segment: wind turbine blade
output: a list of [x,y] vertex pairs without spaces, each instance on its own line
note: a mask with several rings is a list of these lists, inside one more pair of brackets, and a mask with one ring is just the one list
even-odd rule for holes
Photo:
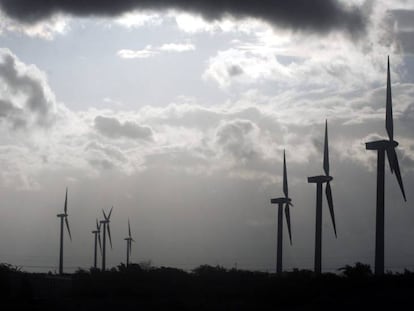
[[69,218],[65,217],[65,222],[68,233],[71,241],[72,241],[70,228],[69,225],[68,219]]
[[332,196],[332,192],[330,184],[330,182],[328,182],[326,186],[326,196],[328,203],[329,208],[332,221],[334,229],[335,235],[336,238],[337,236],[336,225],[334,211],[333,201]]
[[329,155],[328,136],[328,128],[327,121],[326,119],[325,128],[325,134],[324,149],[324,153],[323,168],[325,172],[326,175],[329,176],[329,169],[330,171],[329,164]]
[[130,239],[131,237],[131,230],[130,225],[130,221],[128,218],[128,232]]
[[96,219],[96,228],[98,232],[100,229],[100,225],[98,221],[98,219]]
[[129,251],[129,255],[133,254],[132,253],[132,245],[131,240],[128,241]]
[[286,219],[288,230],[290,242],[291,246],[292,244],[292,239],[291,228],[290,213],[289,204],[286,204],[285,209],[285,213]]
[[406,201],[406,197],[403,183],[399,166],[399,164],[395,148],[390,148],[386,150],[388,151],[389,150],[388,156],[390,157],[389,160],[392,165],[396,177],[404,199],[404,201]]
[[103,209],[102,208],[103,215],[105,220],[109,219],[108,218],[105,213]]
[[111,248],[112,250],[112,243],[110,229],[109,221],[107,224],[108,235]]
[[287,172],[286,163],[285,150],[284,150],[283,167],[283,191],[285,195],[286,199],[288,196],[288,189]]
[[392,102],[391,85],[390,70],[390,66],[389,57],[388,55],[387,72],[387,82],[386,103],[386,129],[390,140],[393,141],[393,117]]
[[112,206],[110,211],[108,215],[108,221],[110,219],[113,208],[113,206]]
[[67,214],[67,201],[68,189],[66,186],[65,204],[64,202],[64,213]]
[[386,150],[387,154],[387,156],[390,168],[392,175],[394,172],[394,163],[392,159],[393,159],[393,156],[391,148],[387,148]]
[[102,255],[102,249],[101,238],[100,233],[96,233],[98,234],[98,242],[100,250],[100,254]]

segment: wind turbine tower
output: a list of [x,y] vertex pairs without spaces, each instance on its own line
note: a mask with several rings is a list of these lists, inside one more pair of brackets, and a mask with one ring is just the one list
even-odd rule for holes
[[101,223],[100,224],[96,218],[96,230],[92,231],[92,232],[94,235],[94,269],[97,269],[97,251],[98,245],[99,243],[99,248],[102,256],[102,248],[100,235],[100,231]]
[[323,175],[308,177],[308,183],[316,183],[317,187],[316,194],[316,222],[315,245],[314,270],[316,274],[320,274],[322,270],[322,192],[323,184],[326,183],[326,187],[325,191],[328,204],[332,221],[335,234],[335,238],[337,236],[335,219],[334,214],[334,209],[332,196],[332,192],[331,188],[330,183],[333,179],[333,177],[329,175],[329,156],[328,137],[328,133],[327,120],[325,123],[325,132],[324,151],[323,168],[326,175]]
[[276,271],[278,274],[282,274],[283,249],[283,208],[284,208],[288,230],[290,242],[292,246],[291,226],[290,217],[290,209],[289,211],[290,206],[293,206],[291,202],[291,198],[289,198],[288,193],[287,173],[285,152],[284,150],[283,157],[283,191],[285,196],[277,198],[271,199],[271,204],[278,204],[278,220],[277,243],[277,250]]
[[66,188],[65,202],[64,205],[64,212],[60,214],[57,215],[58,218],[60,218],[60,242],[59,263],[59,274],[62,275],[63,273],[63,254],[64,234],[64,222],[65,224],[71,241],[71,234],[69,225],[68,221],[67,206],[68,197],[67,199],[68,192],[68,188]]
[[104,211],[102,211],[103,213],[104,219],[100,221],[101,225],[103,225],[103,236],[102,255],[102,271],[105,271],[106,267],[106,232],[108,232],[108,235],[111,248],[112,248],[112,244],[110,231],[110,227],[109,222],[110,224],[110,219],[113,208],[113,206],[107,216]]
[[398,142],[394,140],[392,102],[391,85],[389,57],[388,56],[387,73],[386,109],[386,123],[385,125],[389,140],[381,140],[369,142],[366,143],[366,150],[377,150],[377,181],[376,204],[376,232],[375,255],[375,274],[380,275],[384,274],[384,177],[385,155],[386,153],[387,155],[392,175],[394,172],[402,194],[405,202],[406,201],[406,197],[397,156],[395,149],[398,145]]
[[128,237],[127,237],[123,240],[126,240],[126,265],[128,268],[129,264],[130,257],[132,250],[132,242],[134,242],[136,241],[132,238],[131,233],[130,222],[128,218]]

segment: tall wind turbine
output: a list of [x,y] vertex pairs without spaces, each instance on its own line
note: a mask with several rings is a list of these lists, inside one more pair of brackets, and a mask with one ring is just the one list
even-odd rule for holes
[[108,235],[111,248],[112,248],[112,244],[110,230],[110,226],[109,226],[111,214],[113,209],[113,206],[107,216],[104,211],[102,211],[103,213],[104,219],[99,222],[102,224],[103,224],[103,236],[102,255],[102,271],[105,271],[106,267],[106,233],[108,230]]
[[94,269],[97,269],[97,251],[98,245],[99,243],[100,252],[102,256],[102,249],[100,233],[101,222],[100,224],[96,218],[96,229],[93,231],[92,232],[94,235]]
[[384,177],[385,153],[387,153],[390,168],[392,175],[395,171],[395,175],[405,201],[406,201],[406,197],[400,171],[397,155],[395,149],[398,145],[398,142],[394,140],[392,102],[390,70],[389,57],[388,57],[387,80],[386,105],[386,123],[385,125],[389,140],[384,140],[374,141],[366,143],[366,150],[377,150],[377,187],[376,210],[376,232],[375,255],[375,275],[382,275],[384,272]]
[[335,238],[337,236],[333,202],[332,196],[332,192],[331,188],[330,183],[333,179],[333,177],[329,175],[329,156],[328,137],[328,133],[327,120],[325,126],[324,156],[323,163],[323,168],[326,175],[323,175],[308,177],[308,183],[317,183],[316,200],[316,223],[315,244],[315,248],[314,269],[315,273],[320,274],[322,269],[322,192],[323,184],[327,183],[325,191],[328,204],[335,234]]
[[71,241],[71,234],[69,225],[68,221],[67,206],[67,202],[68,188],[66,188],[65,202],[64,205],[64,212],[60,214],[57,215],[58,218],[60,218],[60,242],[59,263],[59,274],[63,275],[63,253],[64,233],[64,222],[66,225],[66,227]]
[[132,238],[131,233],[130,222],[128,218],[128,237],[127,237],[123,240],[126,240],[126,264],[127,268],[129,265],[129,261],[132,250],[132,242],[134,242],[136,241]]
[[284,207],[289,236],[291,246],[292,244],[291,227],[290,216],[290,212],[289,207],[292,206],[291,199],[288,195],[288,191],[287,174],[286,163],[285,150],[283,156],[283,191],[285,196],[277,198],[271,199],[271,204],[278,204],[278,220],[277,243],[277,252],[276,271],[278,274],[282,274],[283,246],[283,207]]

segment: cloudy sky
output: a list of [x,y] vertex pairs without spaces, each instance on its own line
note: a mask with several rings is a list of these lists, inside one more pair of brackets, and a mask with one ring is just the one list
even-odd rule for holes
[[385,136],[385,108],[386,60],[390,54],[393,91],[395,137],[400,143],[398,151],[408,202],[404,203],[396,181],[386,163],[386,269],[414,268],[414,91],[414,2],[401,0],[237,1],[222,2],[145,0],[93,1],[0,0],[0,261],[22,266],[28,270],[54,271],[58,261],[58,215],[63,209],[65,187],[69,186],[69,216],[74,241],[65,240],[65,262],[67,271],[92,265],[94,221],[114,205],[111,226],[114,249],[108,253],[108,264],[115,265],[124,260],[128,216],[131,222],[134,240],[132,261],[190,269],[202,263],[249,269],[273,270],[275,265],[276,207],[270,205],[269,198],[282,195],[281,181],[283,152],[286,148],[290,192],[294,205],[291,211],[294,246],[289,246],[285,230],[285,268],[312,268],[315,219],[315,186],[307,183],[307,176],[322,174],[322,157],[324,122],[329,121],[332,183],[338,234],[335,239],[325,200],[323,227],[323,265],[326,272],[359,261],[372,264],[374,259],[376,166],[376,153],[365,149],[365,142]]

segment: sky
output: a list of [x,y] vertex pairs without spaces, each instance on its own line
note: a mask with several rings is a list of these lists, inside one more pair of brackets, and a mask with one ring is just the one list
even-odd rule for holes
[[274,272],[276,245],[276,206],[270,204],[270,198],[282,196],[283,150],[286,150],[289,190],[294,205],[291,209],[293,245],[289,245],[286,227],[284,233],[284,268],[313,269],[315,218],[315,184],[307,184],[307,177],[322,174],[324,123],[328,119],[331,175],[338,239],[334,235],[326,200],[323,201],[323,271],[332,271],[357,261],[373,265],[375,237],[376,153],[365,149],[365,142],[385,136],[386,58],[390,55],[394,118],[394,132],[407,199],[405,203],[387,162],[385,180],[385,267],[390,270],[414,269],[414,215],[412,190],[414,183],[414,2],[401,0],[233,1],[224,2],[143,0],[103,1],[57,1],[0,0],[0,261],[20,266],[29,271],[57,271],[59,242],[59,219],[55,216],[63,211],[65,188],[69,188],[68,211],[73,241],[65,237],[65,271],[91,267],[93,260],[93,234],[95,219],[114,206],[111,221],[113,248],[107,255],[108,266],[125,262],[127,223],[130,218],[133,239],[132,261],[188,269],[204,264]]

